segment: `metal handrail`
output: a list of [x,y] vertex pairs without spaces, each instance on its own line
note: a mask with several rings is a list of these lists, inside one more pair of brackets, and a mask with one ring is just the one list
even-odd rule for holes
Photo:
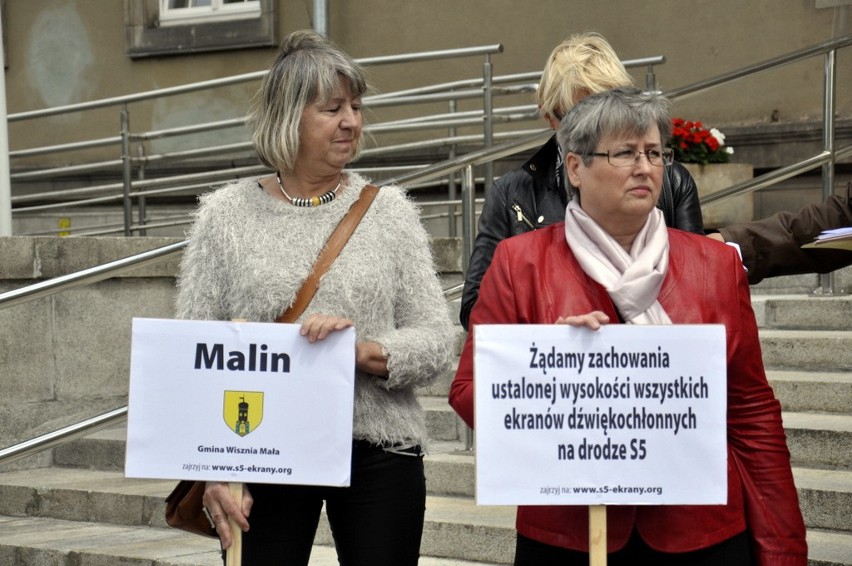
[[126,420],[129,407],[124,406],[85,420],[36,437],[0,450],[0,465],[9,464],[24,458],[88,435],[99,430],[106,428]]
[[814,156],[788,166],[773,170],[767,173],[746,181],[741,182],[724,189],[714,192],[702,198],[701,203],[705,204],[766,188],[777,183],[822,166],[833,161],[844,159],[852,156],[852,144],[834,152],[834,160],[831,153],[824,151]]
[[63,291],[104,280],[125,272],[136,269],[168,259],[182,250],[188,244],[187,240],[161,247],[72,273],[60,276],[0,294],[0,309],[4,309],[31,301]]
[[[482,87],[484,82],[481,77],[477,77],[430,85],[388,93],[379,94],[371,96],[371,103],[381,99],[446,91],[467,88]],[[543,71],[526,72],[494,76],[492,80],[493,85],[531,81],[534,88],[541,77]],[[621,60],[622,64],[625,68],[660,65],[666,62],[666,56],[659,55],[641,58]]]
[[810,47],[804,48],[760,62],[742,67],[720,75],[667,91],[666,95],[673,99],[683,97],[762,71],[800,61],[818,55],[824,54],[834,50],[852,45],[852,34],[843,37],[824,42]]
[[[8,292],[0,293],[0,310],[72,288],[103,280],[127,271],[168,259],[182,250],[189,242],[185,240],[180,242],[117,260],[70,274],[64,275]],[[420,170],[388,179],[384,184],[411,184],[428,181],[469,166],[477,165],[535,147],[544,143],[552,133],[548,130],[526,138],[470,153]]]
[[[493,95],[535,90],[536,84],[524,84],[514,89],[500,88],[495,86],[521,80],[539,79],[541,71],[492,77],[483,77],[366,97],[364,102],[371,107],[408,104],[438,100],[455,100],[483,96],[484,89]],[[379,133],[410,131],[432,128],[451,128],[464,125],[486,125],[485,146],[498,136],[487,127],[493,121],[505,122],[537,119],[537,108],[534,104],[506,109],[493,109],[491,116],[484,110],[475,114],[467,112],[468,120],[446,119],[427,117],[366,126],[365,131]],[[74,174],[127,165],[126,160],[138,166],[166,159],[189,159],[252,150],[249,141],[233,144],[174,152],[152,156],[129,157],[124,150],[122,159],[14,173],[10,178],[17,181],[47,178],[52,176]],[[129,180],[125,178],[122,183],[19,195],[11,198],[12,204],[61,197],[62,202],[14,209],[19,213],[122,200],[126,209],[135,193],[127,185]],[[245,124],[244,117],[140,133],[127,132],[121,136],[12,151],[9,157],[24,157],[131,142],[144,141],[163,137],[238,127]],[[129,103],[254,80],[263,76],[267,70],[169,88],[54,108],[10,115],[10,121],[117,105]],[[496,45],[416,53],[357,60],[363,64],[390,63],[497,53],[502,51],[502,45]],[[648,65],[647,88],[651,88],[654,81],[653,66],[665,63],[665,56],[652,56],[621,61],[628,68]],[[118,190],[117,196],[75,201],[71,196]],[[401,146],[368,152],[373,156],[389,151],[399,151]],[[442,145],[462,143],[451,134]],[[461,84],[474,88],[465,92],[452,89]],[[176,179],[164,176],[165,182],[173,183]],[[226,171],[223,175],[231,176],[235,171]],[[136,186],[140,181],[131,181]],[[129,220],[129,211],[124,215]]]
[[[262,70],[233,76],[147,91],[140,93],[119,96],[49,108],[8,114],[7,119],[10,122],[74,112],[122,105],[159,98],[259,80],[265,76],[268,70]],[[501,53],[503,49],[501,43],[483,46],[432,51],[354,59],[356,63],[365,66],[429,60]]]

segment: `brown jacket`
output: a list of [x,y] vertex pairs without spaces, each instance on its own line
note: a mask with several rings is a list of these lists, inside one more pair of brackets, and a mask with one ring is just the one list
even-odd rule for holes
[[852,226],[852,182],[849,182],[845,196],[835,195],[820,204],[809,205],[796,212],[781,212],[762,220],[729,226],[718,230],[726,242],[735,242],[740,245],[750,284],[756,284],[766,277],[807,273],[826,273],[852,264],[852,251],[832,249],[801,249],[802,245],[812,242],[823,230]]

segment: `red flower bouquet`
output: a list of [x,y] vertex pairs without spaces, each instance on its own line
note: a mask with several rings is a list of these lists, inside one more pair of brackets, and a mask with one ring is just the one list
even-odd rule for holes
[[671,138],[667,146],[674,150],[674,158],[677,162],[702,164],[715,163],[727,163],[734,149],[724,145],[725,135],[715,128],[706,129],[701,122],[693,121],[687,121],[681,118],[674,118]]

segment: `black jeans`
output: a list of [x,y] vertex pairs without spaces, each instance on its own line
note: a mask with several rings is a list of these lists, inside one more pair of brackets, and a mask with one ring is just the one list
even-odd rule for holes
[[261,484],[248,484],[254,502],[249,518],[250,530],[243,534],[242,563],[253,566],[307,566],[316,532],[322,506],[324,502],[341,566],[417,566],[424,519],[426,491],[423,464],[418,448],[415,455],[394,454],[362,442],[353,444],[352,484],[347,488]]
[[[631,566],[639,564],[652,564],[656,566],[750,566],[754,564],[751,552],[750,541],[747,531],[707,548],[685,553],[666,553],[657,551],[649,547],[634,530],[626,546],[619,551],[608,554],[607,561],[608,566]],[[518,535],[516,545],[515,566],[587,566],[589,562],[589,554],[546,544]]]

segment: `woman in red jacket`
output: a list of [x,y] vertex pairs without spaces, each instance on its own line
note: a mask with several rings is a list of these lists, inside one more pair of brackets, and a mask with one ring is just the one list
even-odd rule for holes
[[[708,238],[668,228],[656,206],[665,166],[671,163],[671,152],[664,147],[670,131],[670,105],[664,97],[642,94],[634,89],[616,89],[588,97],[573,108],[560,127],[558,138],[564,154],[566,175],[574,193],[563,222],[500,242],[482,282],[480,297],[471,314],[471,324],[525,324],[564,323],[596,329],[602,324],[725,324],[727,347],[728,500],[726,505],[614,506],[608,510],[608,548],[610,565],[638,563],[692,565],[805,565],[807,561],[805,530],[792,475],[779,404],[766,380],[746,274],[734,249]],[[520,506],[517,513],[516,566],[588,564],[588,511],[582,506]],[[473,426],[473,334],[468,337],[450,393],[450,403],[468,424]]]

